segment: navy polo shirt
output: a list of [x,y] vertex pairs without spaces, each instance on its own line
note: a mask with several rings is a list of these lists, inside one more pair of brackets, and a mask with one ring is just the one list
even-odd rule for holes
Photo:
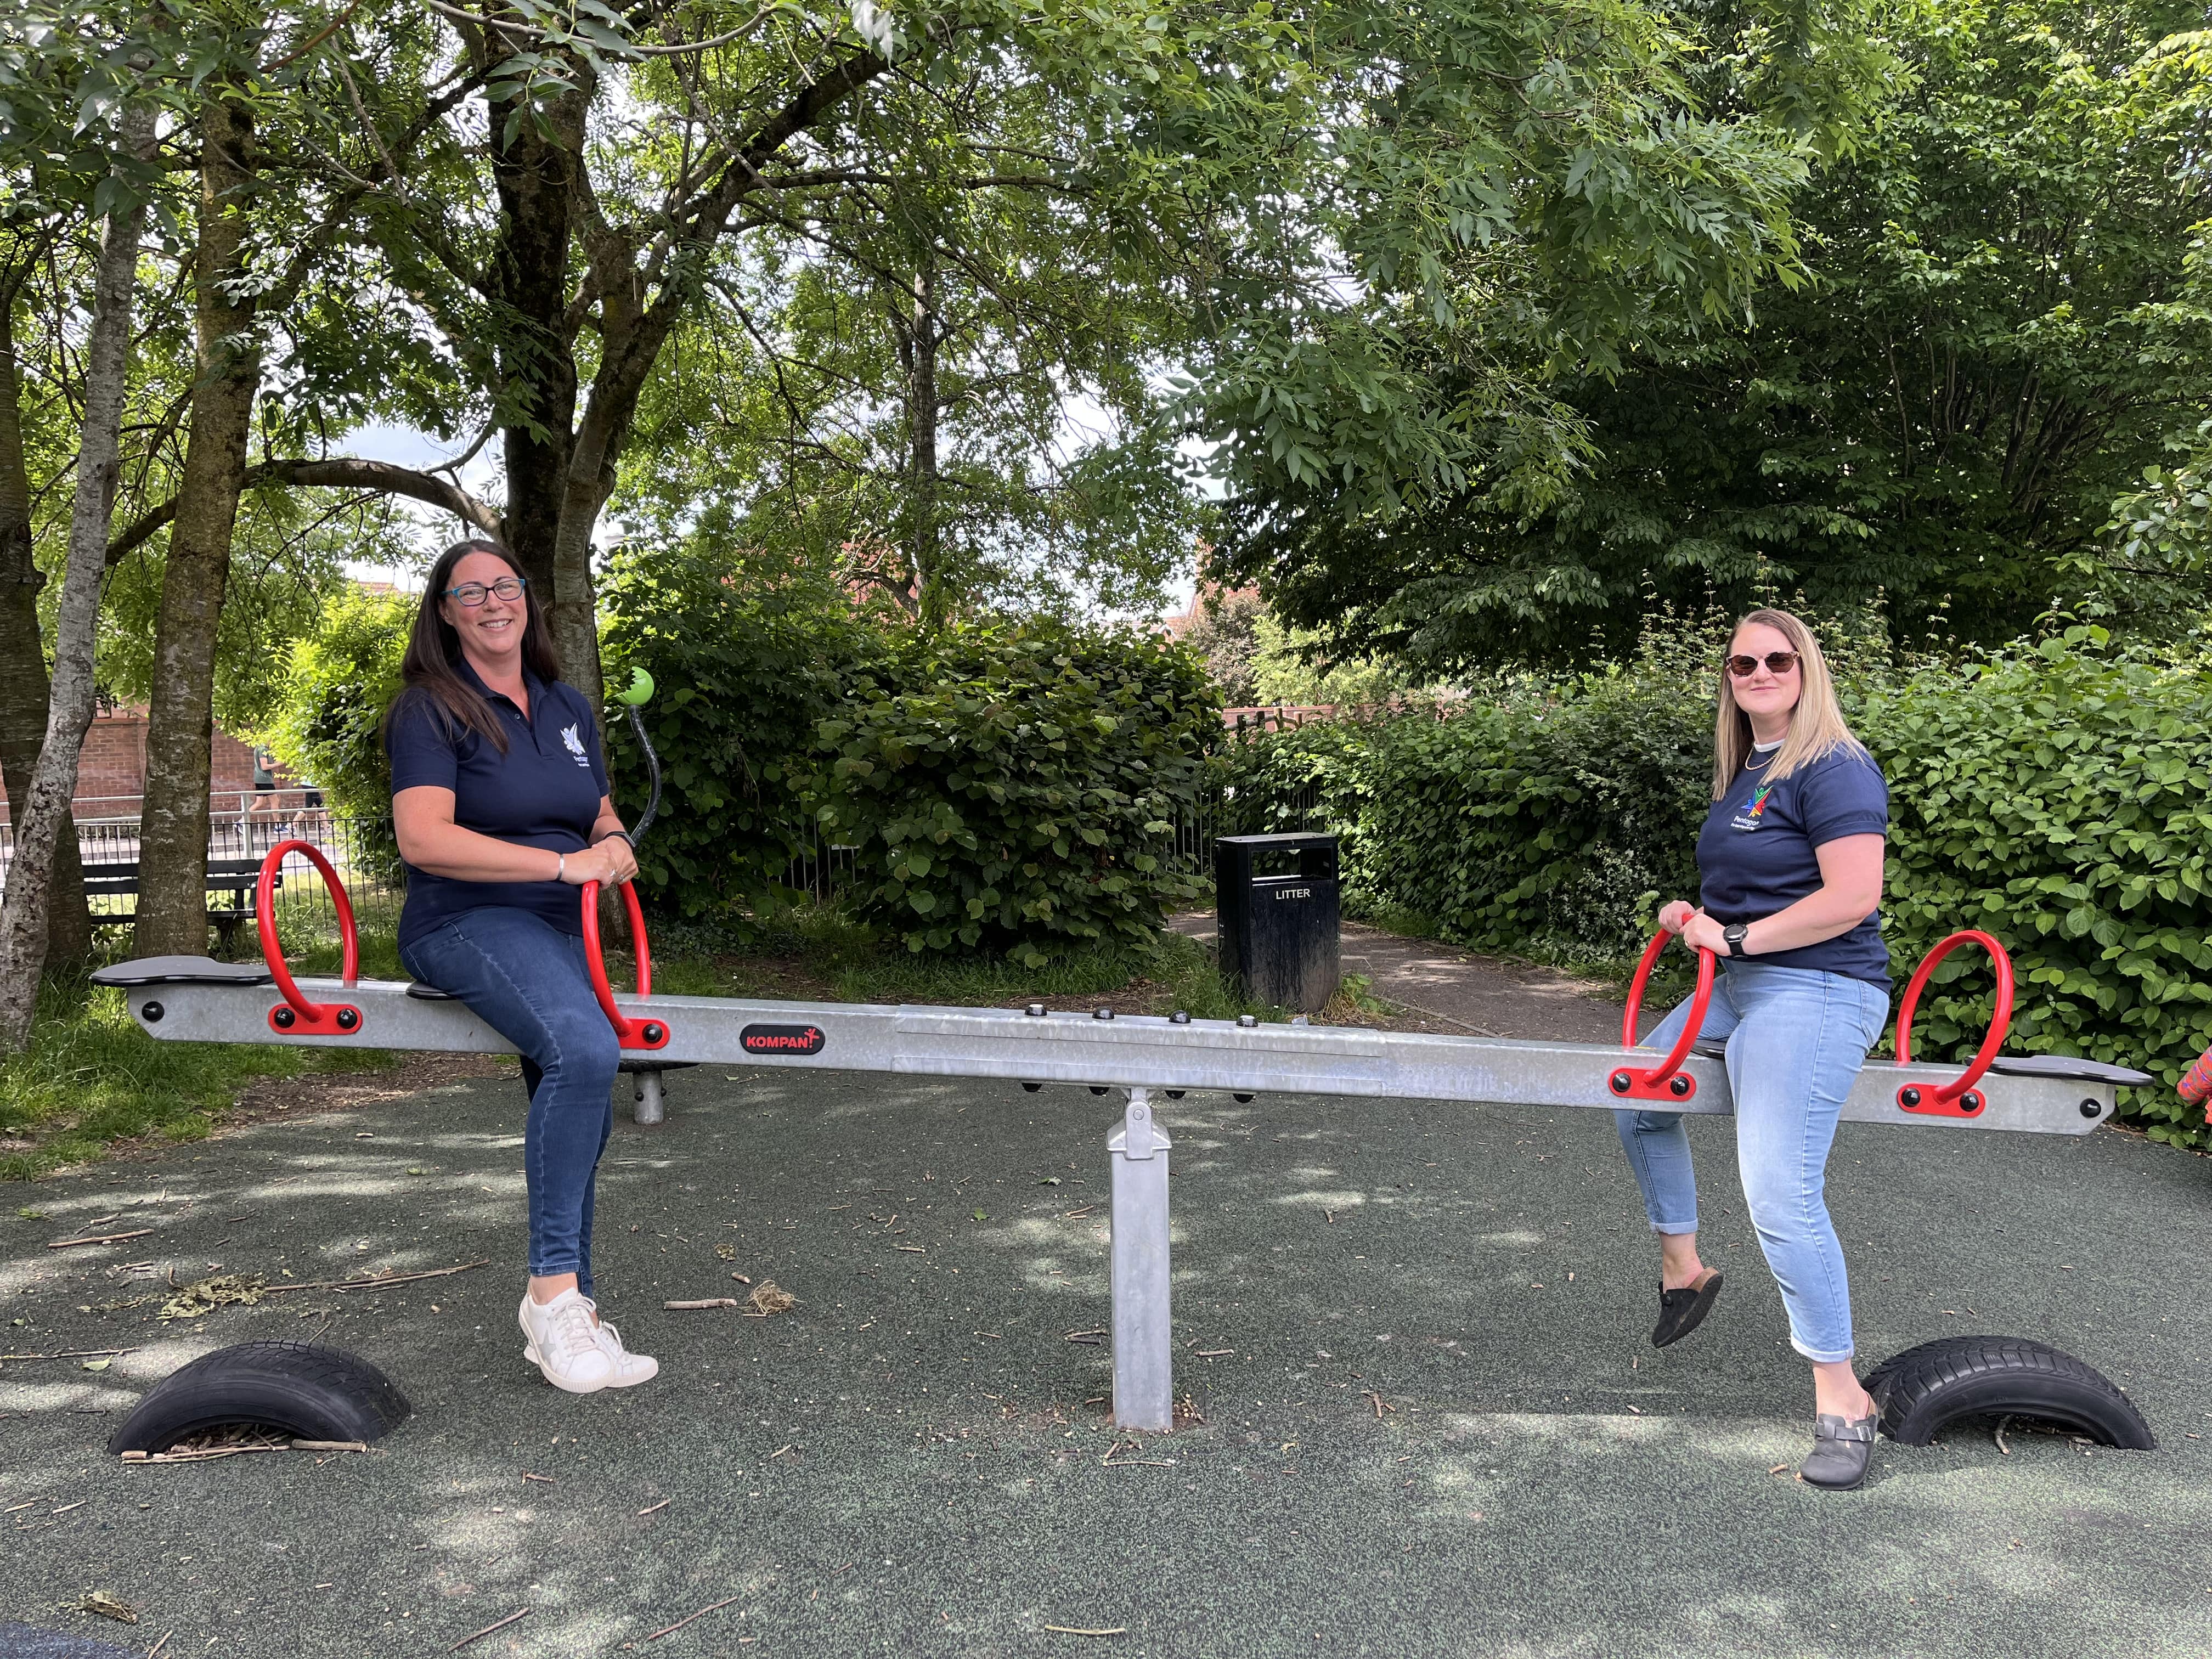
[[[415,787],[436,787],[453,792],[455,823],[502,841],[562,853],[582,851],[609,787],[594,716],[582,695],[563,681],[543,682],[526,673],[528,715],[508,697],[490,690],[465,661],[459,672],[485,697],[508,737],[505,751],[453,720],[426,690],[410,687],[396,702],[385,734],[393,793]],[[576,887],[550,879],[529,884],[471,881],[432,875],[410,866],[398,942],[404,948],[453,916],[477,908],[501,906],[530,909],[567,934],[581,934],[580,902]]]
[[[1877,766],[1862,750],[1840,746],[1781,780],[1764,779],[1760,773],[1771,758],[1753,753],[1710,811],[1697,844],[1703,909],[1725,925],[1770,917],[1823,886],[1816,849],[1829,842],[1863,834],[1886,834],[1889,815],[1887,785]],[[1888,953],[1880,934],[1878,911],[1844,935],[1794,950],[1758,954],[1759,963],[1826,971],[1889,986]]]

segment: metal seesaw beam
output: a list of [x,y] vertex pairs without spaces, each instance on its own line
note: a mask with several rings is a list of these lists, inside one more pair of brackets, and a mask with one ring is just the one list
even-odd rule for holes
[[[633,1064],[708,1062],[1073,1085],[1126,1091],[1124,1118],[1108,1144],[1113,1174],[1111,1250],[1115,1420],[1124,1428],[1158,1431],[1173,1426],[1168,1139],[1152,1116],[1156,1093],[1203,1090],[1606,1109],[1626,1107],[1713,1115],[1733,1111],[1724,1064],[1713,1054],[1689,1051],[1681,1060],[1683,1098],[1620,1098],[1623,1067],[1649,1072],[1650,1049],[1213,1020],[995,1009],[828,1004],[651,995],[614,998],[627,1029],[665,1032],[648,1054],[630,1049]],[[287,1023],[289,1006],[263,966],[165,957],[103,969],[94,978],[124,989],[132,1018],[155,1039],[504,1054],[513,1047],[457,1001],[396,981],[306,979],[293,988],[301,999],[355,1011],[355,1024]],[[1918,1088],[1931,1102],[1960,1077],[1954,1066],[1869,1062],[1843,1109],[1850,1121],[2083,1133],[2110,1115],[2118,1084],[2148,1080],[2143,1074],[2092,1062],[2033,1058],[1995,1061],[1966,1115],[1908,1110],[1899,1102]]]
[[[667,1042],[636,1060],[872,1072],[1124,1088],[1404,1098],[1445,1102],[1729,1114],[1733,1109],[1723,1062],[1693,1051],[1680,1067],[1693,1086],[1686,1099],[1621,1099],[1608,1081],[1624,1064],[1648,1066],[1652,1052],[1601,1045],[1443,1036],[1358,1029],[984,1008],[803,1003],[700,997],[616,996],[629,1020],[665,1026]],[[99,981],[127,988],[131,1015],[155,1039],[502,1054],[514,1048],[458,1001],[421,1000],[401,981],[300,979],[303,996],[358,1009],[357,1028],[284,1031],[271,1023],[283,1001],[258,966],[173,957],[100,969]],[[1981,1085],[1987,1103],[1971,1115],[1931,1115],[1899,1106],[1899,1090],[1917,1085],[1933,1094],[1959,1077],[1955,1065],[1869,1061],[1842,1110],[1846,1121],[2081,1134],[2110,1115],[2116,1085],[2143,1075],[2090,1062],[2037,1059],[1998,1060]]]

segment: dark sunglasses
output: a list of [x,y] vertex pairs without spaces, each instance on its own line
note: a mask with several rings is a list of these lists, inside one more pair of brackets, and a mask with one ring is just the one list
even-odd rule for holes
[[1723,665],[1730,675],[1739,679],[1748,678],[1755,672],[1762,661],[1771,674],[1778,678],[1788,674],[1797,667],[1800,660],[1799,653],[1792,651],[1779,651],[1768,653],[1763,658],[1745,654],[1731,655],[1723,659]]
[[445,594],[464,607],[478,607],[484,604],[488,593],[510,603],[520,599],[527,586],[526,580],[512,576],[496,580],[488,587],[483,584],[469,582],[445,590]]

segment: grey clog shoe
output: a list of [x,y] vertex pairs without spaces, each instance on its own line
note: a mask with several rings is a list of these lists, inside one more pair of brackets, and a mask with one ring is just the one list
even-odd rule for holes
[[1878,1413],[1854,1419],[1822,1413],[1815,1417],[1814,1449],[1800,1465],[1799,1474],[1805,1482],[1832,1490],[1852,1490],[1860,1486],[1866,1477],[1877,1431]]

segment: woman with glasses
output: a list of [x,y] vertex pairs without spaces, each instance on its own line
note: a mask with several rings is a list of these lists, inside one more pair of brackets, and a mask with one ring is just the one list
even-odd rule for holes
[[642,1382],[657,1374],[657,1361],[626,1351],[614,1326],[598,1316],[590,1261],[595,1171],[611,1133],[619,1044],[592,990],[582,939],[579,884],[620,883],[635,873],[635,858],[611,802],[593,711],[581,694],[563,682],[537,596],[502,546],[474,539],[447,549],[433,567],[403,662],[404,688],[386,719],[397,840],[409,877],[398,938],[401,963],[418,980],[453,994],[519,1049],[529,1102],[525,1138],[531,1276],[519,1313],[527,1357],[556,1388],[578,1394]]
[[[1864,1480],[1875,1431],[1876,1407],[1856,1376],[1844,1255],[1824,1201],[1825,1167],[1843,1103],[1886,1021],[1889,1001],[1888,957],[1878,929],[1888,793],[1879,769],[1847,726],[1816,640],[1796,616],[1759,609],[1738,623],[1721,666],[1712,805],[1698,842],[1700,902],[1673,901],[1660,911],[1660,926],[1722,959],[1700,1036],[1725,1042],[1742,1186],[1764,1254],[1783,1293],[1794,1348],[1811,1362],[1815,1400],[1814,1445],[1799,1471],[1811,1485],[1850,1489]],[[1651,1340],[1662,1347],[1689,1334],[1713,1307],[1723,1278],[1698,1258],[1697,1199],[1689,1146],[1679,1112],[1619,1110],[1616,1121],[1662,1251],[1660,1316]],[[1690,1014],[1685,1003],[1644,1041],[1669,1048]]]

